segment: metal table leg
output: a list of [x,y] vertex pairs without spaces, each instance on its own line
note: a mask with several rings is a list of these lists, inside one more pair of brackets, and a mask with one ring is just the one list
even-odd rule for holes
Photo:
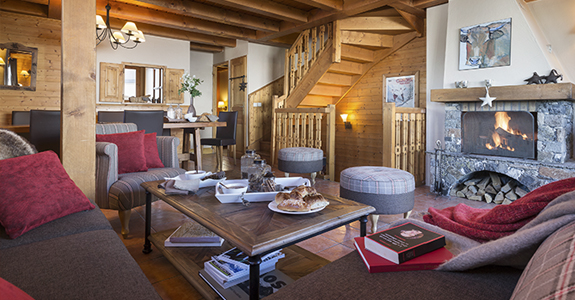
[[249,273],[249,282],[250,300],[259,300],[259,289],[260,285],[259,282],[260,268],[261,258],[260,254],[255,256],[249,257],[249,262],[250,266]]
[[143,253],[148,254],[152,252],[151,243],[149,239],[150,233],[151,235],[151,198],[152,196],[150,192],[146,191],[146,200],[145,227],[145,242],[144,246]]
[[360,236],[362,237],[366,236],[367,229],[366,231],[367,224],[367,216],[363,216],[359,218],[360,224]]

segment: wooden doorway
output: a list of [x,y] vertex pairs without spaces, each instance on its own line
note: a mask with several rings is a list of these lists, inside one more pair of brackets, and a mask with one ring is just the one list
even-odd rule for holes
[[[228,63],[217,64],[219,65],[214,65],[213,70],[213,110],[214,114],[218,115],[222,111],[228,111],[229,105],[229,79],[229,72]],[[215,129],[214,132],[215,135]]]
[[230,60],[229,67],[229,111],[238,111],[238,117],[236,137],[236,141],[237,147],[236,146],[237,155],[242,156],[246,148],[247,134],[246,110],[247,102],[247,56],[243,56]]

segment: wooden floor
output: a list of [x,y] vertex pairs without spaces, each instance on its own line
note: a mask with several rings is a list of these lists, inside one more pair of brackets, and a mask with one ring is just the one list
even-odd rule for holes
[[[128,250],[142,269],[159,294],[164,299],[204,299],[165,258],[157,250],[147,255],[142,253],[144,232],[144,206],[133,209],[130,222],[130,233],[128,239],[122,239]],[[327,259],[333,261],[349,253],[354,251],[353,238],[359,236],[359,222],[355,222],[299,243],[298,246]],[[429,192],[429,188],[424,186],[416,189],[415,194],[415,205],[411,218],[420,218],[429,207],[442,208],[453,206],[459,203],[464,203],[474,207],[489,208],[494,205],[460,198],[437,196]],[[152,231],[156,232],[174,228],[189,220],[186,216],[161,201],[155,201],[153,205]],[[339,196],[339,183],[325,180],[317,179],[315,187],[319,192]],[[238,178],[240,173],[239,158],[237,164],[233,165],[233,158],[224,158],[224,170],[229,178]],[[121,238],[119,221],[117,211],[111,210],[102,210],[115,230]],[[215,155],[207,154],[203,156],[204,169],[208,171],[215,171],[216,165]],[[381,227],[403,217],[400,215],[381,215],[377,226]],[[278,170],[274,169],[274,174],[279,177],[285,176]],[[290,174],[290,176],[307,176],[310,174]]]

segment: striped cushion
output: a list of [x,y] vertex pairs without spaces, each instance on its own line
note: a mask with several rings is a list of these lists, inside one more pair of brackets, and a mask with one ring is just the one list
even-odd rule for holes
[[414,176],[408,172],[398,169],[383,167],[362,166],[360,167],[354,167],[343,170],[340,176],[340,187],[357,192],[375,194],[383,194],[388,195],[408,193],[415,190],[415,185]]
[[164,178],[173,177],[185,173],[186,170],[174,168],[158,168],[156,169],[150,169],[146,172],[142,172],[122,174],[119,175],[119,179],[110,187],[109,196],[109,208],[117,210],[127,210],[139,206],[144,205],[146,197],[145,190],[140,185],[141,183],[150,181],[163,180]]
[[323,152],[321,149],[302,147],[293,147],[291,148],[286,148],[280,149],[278,155],[278,159],[286,161],[312,161],[323,160]]
[[531,299],[573,299],[575,288],[575,221],[558,230],[547,238],[540,246],[531,259],[518,282],[511,298],[516,300]]
[[133,123],[109,123],[105,124],[96,124],[96,134],[108,134],[121,133],[137,131],[137,125]]

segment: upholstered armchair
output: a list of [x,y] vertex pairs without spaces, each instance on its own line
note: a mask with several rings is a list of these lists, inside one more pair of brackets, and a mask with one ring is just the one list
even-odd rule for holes
[[[161,180],[168,177],[173,177],[185,173],[184,169],[179,168],[179,164],[177,154],[177,147],[180,142],[178,138],[170,136],[157,136],[156,138],[159,156],[165,168],[152,168],[145,172],[141,172],[118,174],[118,149],[116,144],[105,142],[96,142],[96,202],[100,208],[118,210],[121,224],[123,237],[126,238],[129,232],[129,222],[131,214],[131,209],[145,204],[146,195],[144,190],[139,184],[150,181]],[[136,124],[130,123],[111,123],[107,124],[96,124],[96,134],[109,134],[131,132],[138,130]],[[157,199],[153,196],[152,201]]]

